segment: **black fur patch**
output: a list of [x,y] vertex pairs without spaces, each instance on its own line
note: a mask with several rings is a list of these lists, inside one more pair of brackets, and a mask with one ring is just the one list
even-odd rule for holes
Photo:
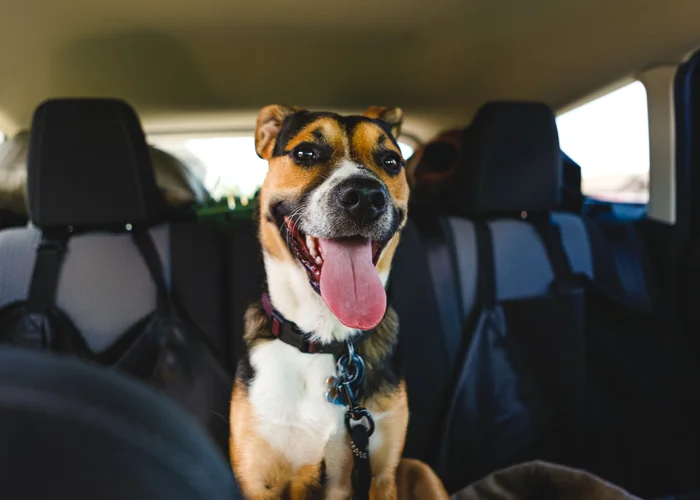
[[236,371],[236,380],[244,385],[246,388],[249,387],[250,381],[254,378],[255,374],[255,370],[250,363],[250,359],[248,349],[246,351],[242,356],[240,356]]
[[321,128],[316,128],[312,133],[312,134],[316,140],[321,141],[319,142],[324,141],[324,136]]
[[[311,123],[316,120],[323,117],[332,118],[345,128],[349,136],[359,123],[372,123],[378,126],[384,131],[391,142],[398,148],[398,143],[391,133],[391,127],[384,121],[359,115],[343,116],[334,113],[326,112],[312,112],[304,110],[292,114],[285,119],[281,127],[273,149],[273,157],[284,156],[287,152],[287,144],[303,129]],[[312,131],[312,133],[317,140],[322,141],[323,135],[319,129]]]
[[273,156],[284,156],[287,152],[286,147],[290,140],[294,138],[305,127],[319,118],[324,117],[329,117],[338,118],[340,116],[332,113],[299,111],[292,114],[285,119],[281,127],[273,149]]

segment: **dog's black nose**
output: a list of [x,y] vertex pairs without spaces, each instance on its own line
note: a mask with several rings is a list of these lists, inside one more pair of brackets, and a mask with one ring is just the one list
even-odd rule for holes
[[355,178],[342,182],[336,189],[335,194],[338,202],[357,224],[364,225],[373,222],[379,218],[387,210],[387,204],[388,194],[384,185],[375,179],[369,178]]

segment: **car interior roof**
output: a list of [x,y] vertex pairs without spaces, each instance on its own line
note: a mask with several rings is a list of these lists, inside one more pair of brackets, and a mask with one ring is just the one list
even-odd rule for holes
[[33,108],[44,99],[53,96],[119,96],[132,103],[147,124],[159,119],[184,126],[212,112],[231,113],[258,108],[273,101],[313,107],[360,109],[370,103],[402,105],[414,117],[442,116],[444,125],[464,123],[484,101],[495,99],[541,100],[558,109],[604,86],[656,64],[680,61],[697,43],[700,3],[694,0],[593,0],[586,2],[489,0],[427,2],[398,0],[342,2],[301,1],[229,2],[218,0],[183,2],[126,0],[122,2],[17,0],[3,2],[0,20],[0,57],[4,73],[0,85],[0,131],[10,134],[28,126]]

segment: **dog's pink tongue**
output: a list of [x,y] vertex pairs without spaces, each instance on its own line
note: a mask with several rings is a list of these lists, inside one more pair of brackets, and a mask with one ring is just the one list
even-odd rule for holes
[[345,326],[361,330],[370,330],[380,323],[386,311],[387,301],[385,290],[372,260],[372,248],[370,240],[355,239],[318,239],[319,245],[323,259],[320,281],[320,290],[321,296],[328,307]]

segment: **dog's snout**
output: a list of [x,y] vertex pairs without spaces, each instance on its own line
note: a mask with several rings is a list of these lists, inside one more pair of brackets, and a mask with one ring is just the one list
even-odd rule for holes
[[352,179],[342,183],[336,189],[336,197],[338,202],[357,224],[363,225],[373,222],[386,212],[388,196],[387,190],[383,184],[373,179],[367,178]]

